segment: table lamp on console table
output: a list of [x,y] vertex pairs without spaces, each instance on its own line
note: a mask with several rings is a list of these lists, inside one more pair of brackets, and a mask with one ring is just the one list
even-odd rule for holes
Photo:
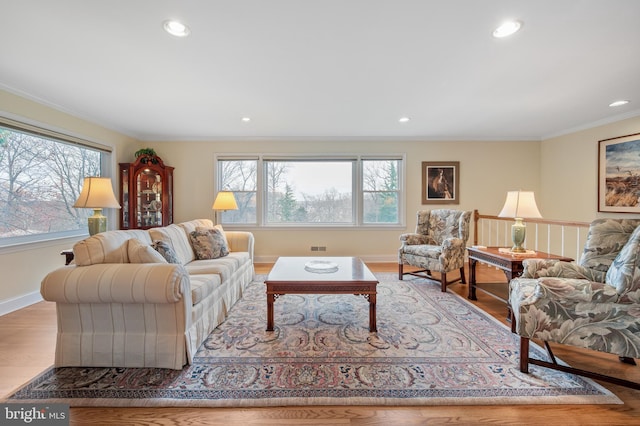
[[509,191],[504,205],[497,217],[502,217],[515,218],[515,223],[511,226],[513,245],[510,252],[519,253],[527,252],[523,246],[526,234],[526,226],[522,220],[526,218],[542,218],[535,201],[534,191]]

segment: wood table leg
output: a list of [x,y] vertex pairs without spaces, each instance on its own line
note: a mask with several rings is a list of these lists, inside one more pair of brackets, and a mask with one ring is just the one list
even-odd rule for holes
[[370,332],[377,332],[376,308],[376,294],[374,293],[369,295],[369,328]]
[[273,331],[274,329],[274,304],[275,298],[274,294],[270,293],[267,293],[267,326],[266,331]]
[[469,273],[470,275],[469,280],[468,299],[473,300],[477,300],[476,291],[476,268],[477,260],[469,258]]

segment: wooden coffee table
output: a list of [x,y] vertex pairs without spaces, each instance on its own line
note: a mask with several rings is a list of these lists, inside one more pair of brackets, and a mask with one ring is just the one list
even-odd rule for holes
[[[267,297],[267,331],[274,331],[274,316],[273,312],[275,299],[282,295],[289,294],[344,294],[363,295],[369,302],[369,332],[377,332],[376,317],[376,306],[377,286],[378,282],[373,274],[359,258],[351,257],[279,257],[265,281]],[[315,268],[308,267],[315,262]]]

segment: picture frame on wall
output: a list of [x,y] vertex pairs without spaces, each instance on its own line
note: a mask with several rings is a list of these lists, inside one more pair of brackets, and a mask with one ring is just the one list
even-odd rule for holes
[[460,163],[457,161],[436,161],[434,162],[422,162],[422,204],[459,204],[459,181]]
[[598,152],[598,212],[627,213],[640,213],[640,133],[612,138],[599,141]]

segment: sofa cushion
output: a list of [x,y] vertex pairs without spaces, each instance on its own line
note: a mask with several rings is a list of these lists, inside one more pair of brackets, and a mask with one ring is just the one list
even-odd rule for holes
[[86,266],[94,264],[111,263],[129,263],[128,248],[128,242],[131,238],[150,244],[151,240],[147,231],[143,230],[118,230],[116,231],[108,231],[97,234],[78,242],[73,246],[74,258],[76,265],[81,266]]
[[218,274],[222,276],[224,281],[229,274],[235,271],[250,260],[249,254],[246,252],[233,252],[223,258],[203,260],[196,260],[185,266],[190,276],[202,274]]
[[159,240],[154,242],[150,245],[169,263],[176,264],[181,264],[180,260],[171,246],[168,242]]
[[206,298],[209,295],[217,288],[221,286],[221,279],[219,275],[211,274],[190,276],[191,289],[192,301],[192,305],[196,305]]
[[128,240],[127,250],[130,263],[167,263],[166,258],[150,245],[139,240],[135,239]]
[[182,227],[187,235],[194,231],[198,228],[205,228],[210,229],[214,227],[213,222],[209,219],[196,219],[189,221],[180,223],[179,226]]
[[226,256],[230,253],[229,252],[226,240],[220,230],[215,228],[209,229],[201,229],[189,233],[192,246],[197,260],[211,259],[215,259]]
[[640,222],[638,219],[622,219],[604,218],[594,220],[590,226],[585,245],[583,254],[580,259],[579,264],[584,267],[601,271],[607,272],[610,266]]
[[629,239],[615,258],[606,273],[606,283],[616,288],[617,294],[622,294],[628,291],[632,290],[633,280],[640,258],[640,226],[637,226]]
[[181,264],[185,265],[195,259],[195,256],[188,236],[183,227],[175,224],[172,224],[165,227],[154,228],[149,229],[149,233],[153,241],[163,241],[168,243],[174,250]]

